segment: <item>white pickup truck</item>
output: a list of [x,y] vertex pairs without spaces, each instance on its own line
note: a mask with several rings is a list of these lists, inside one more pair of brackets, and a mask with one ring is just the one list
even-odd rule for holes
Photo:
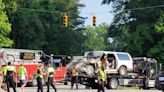
[[132,58],[129,53],[125,52],[121,52],[105,51],[88,51],[84,53],[84,57],[88,58],[91,57],[91,58],[96,57],[100,57],[104,54],[108,55],[107,56],[107,62],[108,60],[107,65],[107,67],[105,71],[108,73],[106,74],[116,74],[123,75],[127,75],[128,70],[129,71],[132,72],[133,70],[133,62]]

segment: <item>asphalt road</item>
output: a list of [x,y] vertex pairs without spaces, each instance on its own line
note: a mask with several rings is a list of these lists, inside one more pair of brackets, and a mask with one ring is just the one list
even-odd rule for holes
[[[78,90],[74,89],[72,89],[74,90],[70,89],[70,85],[56,85],[57,91],[58,92],[97,92],[97,90],[95,89],[85,89],[85,86],[80,85]],[[106,89],[106,92],[163,92],[159,90],[150,89],[152,90],[144,90],[136,89],[128,88],[130,89],[116,90],[111,90],[107,89],[109,90]],[[37,92],[37,87],[25,87],[24,91],[23,92]],[[44,90],[44,92],[47,92],[47,88],[45,85]],[[22,92],[19,88],[17,88],[17,92]],[[51,88],[50,92],[54,92],[55,91]],[[10,89],[11,91],[9,92],[13,92],[12,88]],[[8,92],[6,91],[1,91],[0,89],[0,92]]]

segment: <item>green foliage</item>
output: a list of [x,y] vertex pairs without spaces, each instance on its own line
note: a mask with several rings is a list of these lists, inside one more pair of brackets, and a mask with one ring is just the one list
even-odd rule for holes
[[[44,50],[47,54],[53,53],[54,54],[65,54],[69,55],[74,54],[80,54],[82,51],[82,47],[81,42],[82,44],[83,38],[81,32],[77,32],[75,31],[80,31],[80,27],[77,27],[82,24],[83,24],[83,20],[82,19],[78,14],[79,14],[78,7],[82,7],[84,5],[78,4],[78,0],[27,0],[15,0],[15,2],[6,2],[7,5],[13,4],[11,5],[15,6],[14,9],[8,8],[7,9],[9,17],[10,20],[13,26],[13,30],[10,37],[14,40],[14,48],[35,49],[40,49]],[[69,21],[68,28],[63,27],[63,16],[65,11],[69,17]]]
[[130,53],[134,56],[145,56],[152,57],[158,59],[159,62],[164,61],[163,56],[164,52],[163,51],[164,42],[163,44],[164,28],[164,18],[163,13],[164,7],[152,8],[145,8],[145,9],[142,7],[148,7],[162,5],[164,4],[163,0],[117,0],[103,0],[102,4],[112,4],[113,6],[114,11],[115,15],[114,20],[112,24],[109,29],[110,30],[109,35],[110,35],[114,38],[114,42],[111,45],[113,50],[126,51]]
[[83,35],[84,33],[85,38],[84,45],[85,51],[90,51],[101,50],[105,50],[107,47],[108,40],[107,39],[107,30],[108,26],[105,24],[101,24],[103,25],[99,25],[99,26],[94,28],[90,26],[87,26],[86,29],[85,28]]
[[3,47],[11,47],[13,43],[13,42],[8,36],[8,35],[11,31],[11,25],[8,21],[8,18],[5,11],[4,10],[5,6],[3,2],[1,1],[3,0],[0,0],[0,48]]

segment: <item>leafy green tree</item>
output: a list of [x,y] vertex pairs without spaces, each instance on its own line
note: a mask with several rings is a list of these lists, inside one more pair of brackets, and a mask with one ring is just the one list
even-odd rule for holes
[[[82,29],[78,26],[83,24],[83,20],[79,15],[78,7],[82,7],[83,5],[82,4],[78,4],[78,0],[27,0],[16,0],[14,10],[10,8],[7,9],[10,20],[13,26],[13,28],[12,26],[13,32],[11,33],[11,37],[14,41],[14,48],[35,49],[42,49],[48,54],[52,53],[55,54],[66,54],[68,55],[73,54],[77,54],[81,53],[81,51],[82,45],[81,44],[83,39],[81,33],[82,32],[77,32],[75,31],[80,31]],[[66,12],[69,17],[68,22],[69,20],[68,28],[63,27],[63,20],[64,12]],[[10,5],[10,2],[5,2],[9,5]]]
[[107,48],[108,39],[107,34],[107,28],[108,28],[107,24],[103,24],[99,25],[100,26],[93,28],[95,27],[87,26],[83,33],[85,39],[84,44],[85,51],[89,51],[100,50],[106,50]]
[[[160,61],[164,61],[164,36],[163,38],[164,32],[164,13],[162,13],[160,17],[156,23],[155,25],[155,29],[159,35],[157,36],[162,35],[158,38],[162,38],[156,43],[158,44],[156,44],[151,48],[149,48],[151,49],[147,52],[148,56],[155,57]],[[162,62],[163,63],[164,65],[164,62]]]
[[3,47],[11,47],[13,43],[13,42],[8,36],[11,31],[11,25],[8,21],[8,16],[7,16],[5,11],[4,10],[5,6],[3,2],[1,1],[3,0],[0,0],[0,48]]
[[103,0],[102,4],[112,4],[113,6],[114,11],[113,11],[115,14],[114,20],[112,24],[109,29],[110,30],[109,35],[112,35],[114,39],[113,48],[117,50],[118,49],[122,51],[126,51],[130,53],[134,56],[150,56],[159,60],[159,61],[163,61],[162,57],[163,53],[162,47],[163,45],[163,13],[164,7],[153,7],[155,6],[159,6],[164,4],[163,0],[138,0]]

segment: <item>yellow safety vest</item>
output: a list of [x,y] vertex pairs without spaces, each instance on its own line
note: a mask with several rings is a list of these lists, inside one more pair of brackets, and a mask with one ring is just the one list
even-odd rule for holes
[[72,71],[72,76],[78,76],[78,70],[74,68]]
[[49,73],[49,77],[53,77],[54,75],[54,68],[52,67],[48,67],[47,70],[48,75]]
[[15,71],[15,67],[13,66],[6,66],[6,71],[13,71],[14,72]]
[[8,66],[4,66],[2,69],[3,74],[5,77],[7,72],[6,67]]
[[107,77],[105,72],[102,70],[101,71],[100,69],[98,78],[103,81],[106,81],[106,77]]
[[[41,78],[42,80],[43,76],[41,73],[41,70],[39,68],[37,71],[37,73],[35,77],[37,78]],[[38,72],[39,70],[40,72],[39,74]]]
[[21,66],[18,68],[18,76],[21,77],[25,75],[26,71],[25,67]]

